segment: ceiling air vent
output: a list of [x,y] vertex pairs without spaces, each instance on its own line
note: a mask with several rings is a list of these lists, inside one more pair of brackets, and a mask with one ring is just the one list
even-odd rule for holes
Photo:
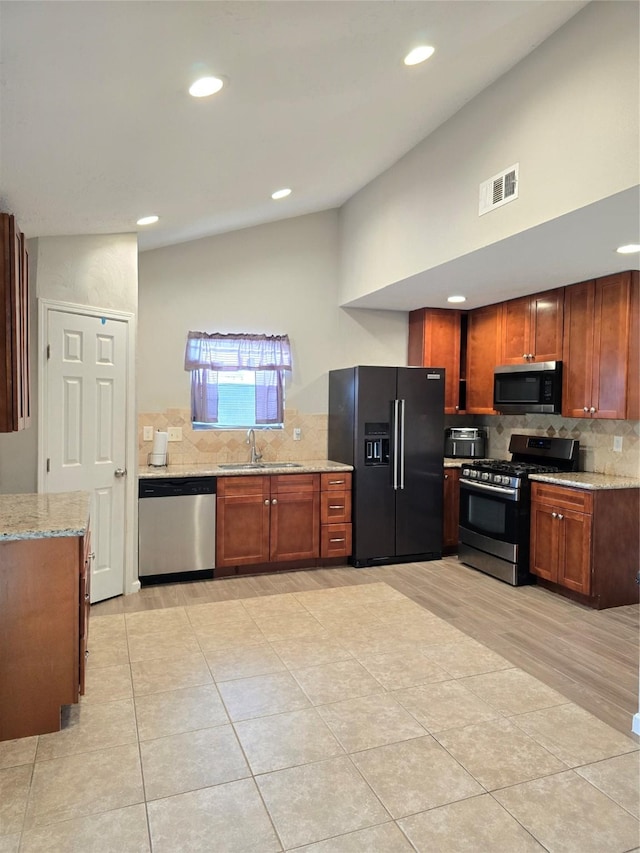
[[518,197],[518,176],[519,164],[515,164],[502,172],[494,176],[480,185],[479,208],[479,215],[482,215],[494,209],[512,201]]

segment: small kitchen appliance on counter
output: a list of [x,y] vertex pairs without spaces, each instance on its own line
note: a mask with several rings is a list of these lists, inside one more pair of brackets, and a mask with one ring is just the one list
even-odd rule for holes
[[444,456],[451,458],[466,458],[471,459],[480,458],[484,458],[486,454],[486,443],[487,437],[486,430],[478,428],[462,428],[454,427],[445,429],[445,443]]
[[531,475],[560,471],[567,472],[579,470],[579,441],[572,439],[516,434],[511,434],[509,448],[512,460],[485,459],[463,465],[460,478],[460,492],[459,561],[516,586],[534,582],[535,578],[529,571],[529,546]]

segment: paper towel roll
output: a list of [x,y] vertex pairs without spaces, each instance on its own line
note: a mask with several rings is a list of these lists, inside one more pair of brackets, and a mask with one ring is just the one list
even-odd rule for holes
[[157,430],[154,435],[152,451],[149,458],[149,464],[152,466],[161,467],[166,465],[168,436],[168,433]]

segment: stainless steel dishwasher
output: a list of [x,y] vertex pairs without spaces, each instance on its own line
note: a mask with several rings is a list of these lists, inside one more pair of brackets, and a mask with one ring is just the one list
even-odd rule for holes
[[195,477],[189,478],[139,479],[138,522],[138,571],[141,581],[166,580],[168,575],[183,575],[184,580],[196,573],[200,576],[212,577],[215,565],[216,487],[216,477]]

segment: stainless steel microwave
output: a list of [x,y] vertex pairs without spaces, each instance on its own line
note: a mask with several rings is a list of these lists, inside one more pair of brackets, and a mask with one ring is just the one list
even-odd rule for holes
[[507,365],[496,367],[494,371],[494,409],[505,414],[544,413],[560,413],[562,400],[562,361],[549,361],[536,363]]

